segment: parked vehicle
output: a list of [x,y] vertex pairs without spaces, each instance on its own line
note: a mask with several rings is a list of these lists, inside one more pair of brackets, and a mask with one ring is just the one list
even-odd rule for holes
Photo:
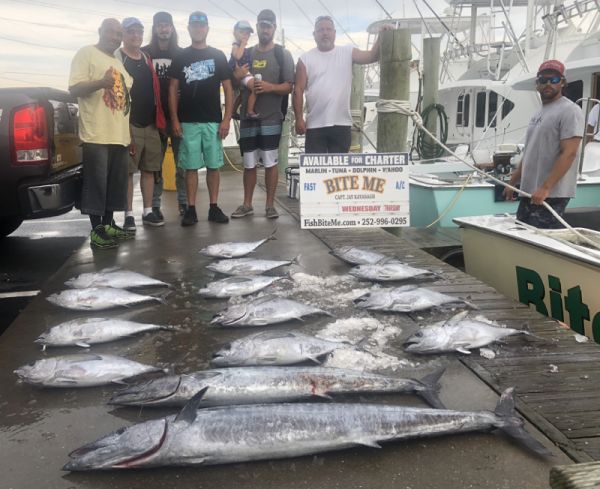
[[19,227],[23,220],[47,217],[66,213],[79,204],[81,189],[81,173],[82,151],[78,135],[77,114],[78,110],[75,101],[68,92],[49,88],[0,88],[0,238],[7,236]]

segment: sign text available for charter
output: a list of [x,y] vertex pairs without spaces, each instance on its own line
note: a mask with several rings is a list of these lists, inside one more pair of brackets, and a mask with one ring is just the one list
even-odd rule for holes
[[382,153],[378,154],[301,154],[300,159],[300,186],[301,228],[392,227],[409,226],[409,194],[408,157],[407,153]]

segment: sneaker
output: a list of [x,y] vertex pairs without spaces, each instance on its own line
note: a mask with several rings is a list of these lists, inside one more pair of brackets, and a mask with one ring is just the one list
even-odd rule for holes
[[116,224],[114,220],[108,225],[104,225],[105,230],[107,235],[111,238],[119,240],[135,239],[135,232],[127,231]]
[[182,216],[184,215],[187,208],[187,204],[181,203],[178,204],[179,215]]
[[157,217],[162,221],[164,221],[164,216],[161,211],[160,207],[152,207],[152,211],[156,217]]
[[232,218],[240,218],[254,214],[253,213],[253,207],[251,206],[240,205],[231,215]]
[[198,221],[196,213],[195,208],[187,208],[184,213],[181,223],[182,226],[190,226],[196,224]]
[[222,211],[218,206],[214,206],[216,207],[211,207],[209,210],[208,216],[208,220],[211,221],[218,223],[228,223],[229,219]]
[[164,219],[159,216],[153,211],[142,217],[142,219],[143,225],[147,225],[157,227],[163,226],[164,224]]
[[277,211],[275,207],[267,207],[266,210],[266,218],[269,219],[274,219],[279,217],[278,211]]
[[131,233],[135,234],[136,230],[136,226],[134,217],[132,216],[126,216],[124,222],[123,229],[128,232]]
[[90,234],[90,247],[97,249],[109,249],[114,248],[119,246],[117,241],[109,236],[106,231],[104,225],[100,224],[93,229]]

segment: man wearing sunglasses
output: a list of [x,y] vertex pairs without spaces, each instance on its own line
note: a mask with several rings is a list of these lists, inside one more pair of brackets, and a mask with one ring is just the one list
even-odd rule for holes
[[[559,228],[563,227],[542,203],[546,202],[562,217],[570,198],[575,196],[577,172],[576,160],[583,132],[584,118],[580,107],[561,94],[566,84],[564,64],[557,60],[548,60],[541,64],[538,70],[536,81],[536,87],[542,102],[542,107],[530,121],[526,136],[523,158],[519,167],[512,175],[509,182],[513,186],[519,183],[522,190],[532,195],[531,199],[521,198],[517,212],[517,219],[539,228]],[[514,196],[512,191],[506,187],[504,194],[507,200],[513,200]]]

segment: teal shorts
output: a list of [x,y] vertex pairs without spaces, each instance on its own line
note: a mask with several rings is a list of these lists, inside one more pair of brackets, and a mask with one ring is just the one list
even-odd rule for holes
[[223,156],[222,141],[219,136],[218,132],[220,124],[213,122],[206,123],[181,123],[183,134],[180,144],[178,156],[178,166],[185,170],[197,170],[205,167],[211,169],[217,169],[223,166]]

